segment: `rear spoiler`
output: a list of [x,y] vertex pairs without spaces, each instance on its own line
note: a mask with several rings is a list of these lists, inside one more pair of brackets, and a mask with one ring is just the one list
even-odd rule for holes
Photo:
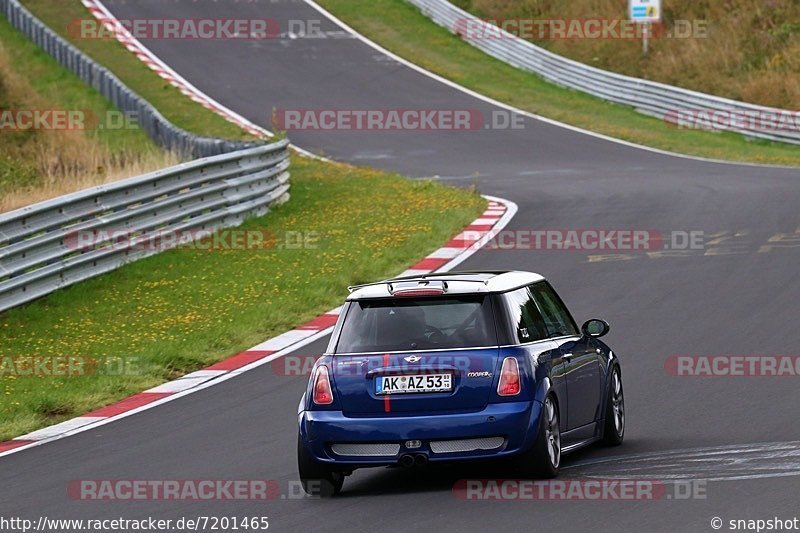
[[372,286],[386,285],[390,293],[394,295],[398,292],[393,289],[393,284],[418,283],[421,287],[402,289],[410,292],[415,290],[418,292],[433,289],[426,287],[432,282],[442,282],[441,292],[446,293],[448,286],[448,282],[466,282],[479,283],[484,285],[488,285],[488,280],[481,280],[453,277],[452,278],[436,276],[414,276],[406,278],[398,278],[376,282],[351,286],[348,287],[348,291],[351,293],[359,289]]

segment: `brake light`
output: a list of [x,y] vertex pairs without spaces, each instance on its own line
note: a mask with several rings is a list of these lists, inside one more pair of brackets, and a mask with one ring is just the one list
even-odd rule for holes
[[317,368],[315,375],[313,390],[313,403],[320,405],[327,405],[333,403],[333,394],[327,367],[322,365]]
[[413,288],[411,289],[406,289],[398,290],[392,293],[393,296],[398,297],[430,296],[436,296],[444,294],[444,290],[436,288]]
[[497,391],[500,396],[511,396],[519,394],[521,390],[521,386],[519,369],[517,359],[513,357],[508,357],[504,359],[501,370]]

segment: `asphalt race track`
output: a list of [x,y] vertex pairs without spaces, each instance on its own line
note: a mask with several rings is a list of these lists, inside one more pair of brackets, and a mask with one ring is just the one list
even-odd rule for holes
[[[494,502],[461,501],[451,491],[456,479],[493,476],[491,466],[432,468],[424,470],[359,470],[347,480],[341,497],[331,500],[279,498],[269,502],[74,501],[65,494],[70,479],[275,479],[284,491],[296,478],[296,409],[306,379],[277,376],[269,364],[221,384],[111,424],[0,459],[3,515],[78,518],[217,516],[269,516],[271,531],[346,531],[518,530],[540,528],[565,531],[711,531],[711,517],[751,519],[798,516],[800,476],[800,400],[797,377],[674,377],[663,368],[670,355],[795,355],[799,353],[800,235],[767,245],[776,234],[794,234],[800,226],[800,170],[713,163],[650,152],[526,118],[521,129],[456,132],[289,132],[294,144],[336,159],[393,170],[412,177],[436,176],[455,185],[477,184],[481,192],[515,201],[520,210],[507,229],[644,229],[705,232],[704,249],[665,254],[632,253],[627,260],[591,261],[586,251],[483,250],[461,265],[466,269],[524,269],[542,273],[552,281],[580,322],[597,315],[613,324],[607,342],[622,356],[627,408],[626,442],[619,449],[592,448],[566,458],[561,478],[616,477],[669,480],[707,480],[705,499],[646,501],[550,501]],[[272,108],[397,109],[476,109],[491,115],[493,106],[423,75],[383,55],[324,20],[328,38],[284,38],[267,41],[149,41],[144,44],[196,86],[243,116],[268,128]],[[302,1],[113,0],[106,4],[119,18],[269,17],[279,20],[317,20],[323,16]],[[320,353],[326,344],[321,341],[303,348],[304,353]]]

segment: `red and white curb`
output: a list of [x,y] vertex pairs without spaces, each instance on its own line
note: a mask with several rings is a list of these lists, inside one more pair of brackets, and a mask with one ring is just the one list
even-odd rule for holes
[[198,89],[160,59],[131,34],[99,0],[82,0],[82,3],[98,21],[100,21],[109,32],[141,61],[165,80],[178,89],[183,94],[204,107],[215,112],[227,120],[241,127],[251,134],[258,137],[273,136],[271,132],[260,127],[211,98]]
[[[336,324],[341,307],[327,312],[300,326],[268,340],[252,348],[210,366],[73,419],[29,433],[0,444],[0,457],[60,439],[110,423],[220,383],[270,362],[328,335]],[[420,275],[438,271],[449,271],[471,256],[488,242],[509,223],[517,211],[517,204],[503,199],[485,196],[489,203],[485,212],[441,248],[433,252],[406,271],[401,275]]]
[[[81,0],[83,4],[94,17],[104,25],[116,38],[123,45],[148,67],[190,99],[221,116],[230,122],[239,126],[252,135],[262,138],[274,137],[274,133],[258,125],[232,110],[204,93],[178,73],[145,46],[122,24],[117,19],[100,0]],[[301,155],[324,161],[331,162],[326,158],[312,153],[294,145],[289,146]]]

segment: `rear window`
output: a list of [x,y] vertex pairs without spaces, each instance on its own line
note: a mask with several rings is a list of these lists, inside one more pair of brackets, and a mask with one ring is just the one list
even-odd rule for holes
[[335,352],[342,353],[444,349],[497,346],[497,339],[492,316],[490,299],[484,295],[453,296],[451,297],[373,299],[350,302]]

